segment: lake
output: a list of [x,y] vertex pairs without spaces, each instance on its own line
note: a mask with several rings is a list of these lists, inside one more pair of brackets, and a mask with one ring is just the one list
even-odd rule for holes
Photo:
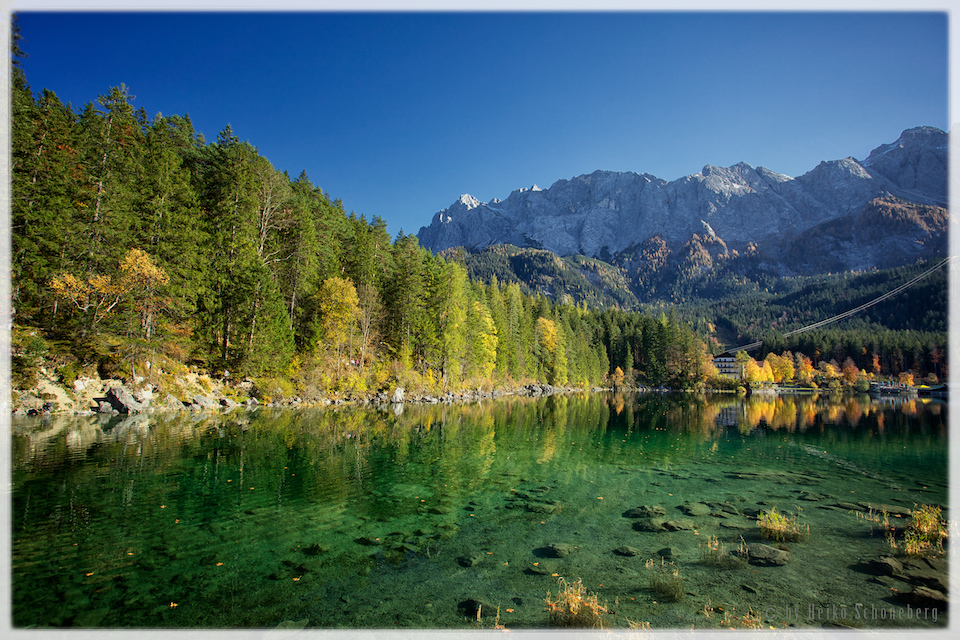
[[[607,606],[606,625],[663,628],[777,627],[946,628],[946,611],[910,606],[898,595],[913,588],[870,562],[892,553],[878,520],[883,504],[901,531],[897,512],[948,502],[948,406],[944,402],[861,396],[759,396],[598,393],[491,401],[469,405],[401,405],[393,407],[120,416],[12,418],[12,618],[14,627],[184,628],[397,628],[546,627],[545,597],[577,581]],[[804,540],[778,542],[761,538],[756,518],[775,509],[810,529]],[[737,552],[760,542],[786,554],[769,560]]]

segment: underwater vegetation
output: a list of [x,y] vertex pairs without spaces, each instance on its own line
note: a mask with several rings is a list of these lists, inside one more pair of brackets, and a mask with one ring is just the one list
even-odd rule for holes
[[886,541],[892,551],[902,551],[909,556],[924,556],[935,555],[943,552],[943,544],[948,536],[949,522],[943,518],[941,507],[932,505],[920,505],[919,508],[910,511],[911,521],[903,530],[902,540],[898,540],[898,527],[892,522],[886,509],[882,509],[878,512],[871,509],[866,513],[858,513],[856,518],[878,525],[884,532]]
[[792,517],[785,515],[774,508],[769,512],[761,512],[758,517],[757,522],[763,537],[769,538],[777,542],[799,542],[808,536],[810,532],[809,525],[802,525],[797,521],[798,516]]
[[659,567],[652,558],[646,562],[645,567],[650,570],[649,588],[660,598],[671,601],[679,601],[684,598],[685,591],[683,578],[680,574],[679,568],[674,567],[672,563],[666,563],[662,557]]
[[549,591],[545,600],[545,609],[549,614],[550,625],[561,627],[601,628],[605,626],[604,616],[610,611],[605,605],[601,605],[596,594],[585,591],[581,578],[570,584],[563,577],[559,577],[558,595],[554,599]]
[[698,545],[700,561],[705,564],[712,566],[723,568],[732,568],[742,565],[741,557],[727,550],[725,545],[716,535],[712,535],[707,538],[706,542],[702,542]]
[[943,551],[943,542],[947,537],[947,522],[942,518],[941,508],[930,505],[922,505],[919,509],[912,511],[913,517],[905,532],[903,542],[905,552],[909,555],[921,556],[930,553],[939,553]]

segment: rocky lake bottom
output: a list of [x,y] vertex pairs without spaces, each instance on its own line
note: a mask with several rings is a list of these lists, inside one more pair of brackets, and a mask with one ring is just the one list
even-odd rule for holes
[[[698,405],[682,398],[586,396],[464,407],[421,407],[397,416],[387,411],[263,412],[105,422],[101,417],[19,421],[14,424],[13,613],[14,627],[273,628],[545,628],[551,623],[544,598],[577,581],[606,607],[605,626],[661,629],[780,628],[946,629],[947,551],[910,557],[887,542],[880,514],[901,533],[919,505],[937,505],[947,518],[946,405],[909,407],[870,404],[838,411],[822,399],[774,400],[761,420],[753,420],[748,404]],[[775,509],[810,529],[801,541],[777,541],[762,537],[756,518]],[[778,420],[778,410],[793,418],[788,428]]]

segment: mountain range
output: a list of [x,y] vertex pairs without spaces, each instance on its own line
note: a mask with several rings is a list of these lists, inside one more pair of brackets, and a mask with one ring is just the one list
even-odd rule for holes
[[797,178],[741,163],[725,168],[707,165],[698,173],[669,182],[646,173],[600,171],[558,181],[548,188],[515,189],[506,199],[483,203],[466,193],[417,233],[422,246],[437,252],[461,246],[469,256],[487,252],[498,244],[600,260],[616,267],[639,300],[674,298],[686,287],[690,295],[714,297],[710,290],[737,273],[755,282],[765,274],[778,277],[901,266],[947,254],[948,134],[932,126],[906,129],[895,142],[877,147],[863,161],[851,157],[824,162]]

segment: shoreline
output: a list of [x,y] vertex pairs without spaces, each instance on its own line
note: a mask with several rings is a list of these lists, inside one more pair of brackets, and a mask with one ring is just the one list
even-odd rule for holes
[[489,390],[469,389],[436,393],[406,393],[403,388],[394,386],[390,393],[383,391],[306,399],[299,396],[264,402],[259,399],[253,381],[247,380],[231,384],[203,374],[191,373],[178,379],[179,394],[163,391],[144,379],[138,379],[134,385],[123,379],[82,377],[77,379],[71,388],[57,381],[44,369],[34,389],[11,389],[11,415],[18,416],[70,415],[74,416],[135,414],[139,413],[217,411],[244,408],[250,410],[258,408],[316,408],[351,405],[452,404],[513,397],[544,397],[552,395],[611,390],[606,388],[560,387],[538,382],[510,385]]
[[[407,392],[401,387],[394,386],[390,392],[382,391],[331,397],[304,398],[297,396],[277,400],[261,401],[253,381],[248,379],[233,384],[201,373],[189,373],[177,379],[177,393],[162,391],[145,379],[138,377],[133,385],[124,379],[79,377],[70,387],[57,381],[43,368],[37,384],[32,390],[11,389],[11,414],[15,416],[72,415],[76,416],[107,415],[184,411],[188,412],[229,410],[241,407],[250,410],[261,407],[298,409],[353,405],[357,406],[419,404],[449,404],[468,403],[512,397],[545,397],[550,395],[623,391],[661,393],[704,393],[737,394],[736,390],[707,388],[697,391],[658,387],[635,386],[623,387],[581,387],[555,386],[538,382],[518,383],[495,387],[491,390],[473,389],[429,393],[421,391]],[[850,391],[794,387],[762,387],[748,391],[747,395],[773,396],[790,395],[844,394]],[[872,397],[918,397],[918,390],[914,388],[900,390],[895,394],[869,392]]]

